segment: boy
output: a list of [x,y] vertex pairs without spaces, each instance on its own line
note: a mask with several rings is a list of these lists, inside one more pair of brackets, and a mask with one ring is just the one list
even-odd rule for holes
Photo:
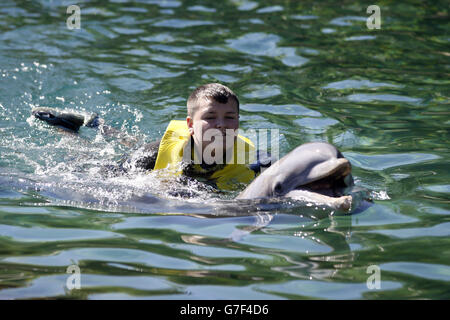
[[[146,145],[131,157],[122,162],[116,170],[125,171],[131,167],[135,167],[147,170],[158,170],[163,169],[171,175],[183,175],[207,181],[219,189],[232,190],[251,182],[260,171],[262,166],[269,166],[270,162],[268,158],[264,159],[267,164],[263,165],[259,162],[249,165],[239,159],[250,158],[255,149],[251,141],[237,134],[239,126],[239,101],[236,95],[226,86],[216,83],[211,83],[199,87],[194,90],[187,101],[187,114],[186,121],[172,120],[169,124],[164,135],[161,140]],[[34,116],[49,123],[67,128],[76,131],[85,121],[77,120],[77,115],[69,114],[55,115],[53,109],[37,108],[33,110]],[[103,124],[103,119],[95,118],[85,122],[87,127],[99,127],[103,134],[115,134],[119,132]]]

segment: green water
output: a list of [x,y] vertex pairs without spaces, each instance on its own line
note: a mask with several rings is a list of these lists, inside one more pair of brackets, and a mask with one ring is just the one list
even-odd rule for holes
[[[447,1],[379,1],[382,22],[380,30],[367,30],[367,2],[255,1],[236,0],[220,1],[76,1],[81,9],[81,30],[69,30],[66,25],[68,1],[5,1],[0,6],[0,299],[56,298],[113,299],[450,299],[449,112],[449,29]],[[132,150],[113,139],[105,139],[93,129],[83,128],[78,136],[68,135],[30,118],[31,107],[40,105],[99,113],[108,123],[146,142],[160,137],[170,119],[184,119],[186,98],[196,86],[215,80],[231,87],[241,99],[241,128],[277,128],[280,132],[280,154],[285,154],[303,142],[325,140],[337,146],[352,163],[356,185],[370,190],[375,204],[351,215],[338,215],[318,209],[287,205],[275,209],[253,206],[242,208],[219,202],[234,196],[201,193],[190,201],[167,196],[161,191],[163,183],[151,175],[139,174],[101,180],[97,170]],[[67,267],[76,263],[81,270],[81,289],[67,289]],[[366,284],[371,264],[380,267],[380,288],[370,289]]]

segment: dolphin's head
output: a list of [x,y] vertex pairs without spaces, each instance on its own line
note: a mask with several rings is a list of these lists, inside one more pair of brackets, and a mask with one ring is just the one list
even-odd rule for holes
[[338,197],[342,195],[343,189],[352,185],[353,181],[351,174],[351,164],[335,147],[327,143],[319,142],[314,142],[301,145],[292,151],[265,171],[258,177],[240,194],[238,198],[261,198],[268,197],[289,196],[289,193],[296,190],[304,190],[333,197]]

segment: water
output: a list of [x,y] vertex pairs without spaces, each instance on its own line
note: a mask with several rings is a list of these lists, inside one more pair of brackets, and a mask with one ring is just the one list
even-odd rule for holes
[[[366,29],[366,3],[338,4],[330,2],[264,1],[138,1],[77,1],[81,9],[81,30],[66,29],[68,1],[5,1],[0,6],[0,298],[163,299],[289,299],[310,298],[333,299],[450,299],[449,138],[449,44],[448,3],[443,1],[390,3],[381,6],[382,30]],[[114,139],[105,139],[93,129],[83,128],[78,136],[62,132],[30,117],[31,107],[39,105],[99,113],[109,124],[139,138],[139,144],[160,138],[169,120],[185,118],[187,96],[197,85],[217,81],[230,86],[241,99],[241,128],[278,128],[281,134],[280,153],[285,154],[301,143],[326,140],[339,148],[352,163],[356,185],[370,190],[375,203],[355,214],[333,214],[320,208],[306,208],[293,203],[238,206],[231,200],[237,193],[215,194],[192,186],[173,186],[198,192],[189,201],[169,194],[168,180],[135,172],[121,177],[101,179],[98,170],[103,165],[113,163],[133,150]],[[81,290],[66,288],[68,265],[78,264],[81,272]],[[367,268],[373,265],[380,267],[381,289],[369,289]]]

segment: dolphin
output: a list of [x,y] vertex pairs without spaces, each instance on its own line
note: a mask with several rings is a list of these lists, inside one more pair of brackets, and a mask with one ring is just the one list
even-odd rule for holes
[[252,199],[278,197],[286,197],[296,200],[309,202],[319,205],[323,205],[333,209],[346,210],[350,209],[352,201],[352,195],[344,195],[345,188],[353,186],[353,179],[351,173],[351,164],[336,147],[328,143],[322,142],[313,142],[300,145],[278,161],[273,164],[262,173],[244,190],[238,195],[236,199]]

